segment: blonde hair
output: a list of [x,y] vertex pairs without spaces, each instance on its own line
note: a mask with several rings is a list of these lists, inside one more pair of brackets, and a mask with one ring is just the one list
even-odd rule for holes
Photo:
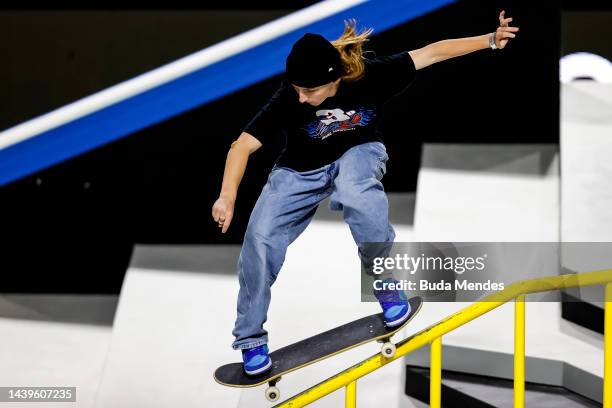
[[363,44],[369,40],[368,36],[373,32],[373,28],[364,29],[358,32],[356,28],[357,22],[352,18],[344,22],[345,26],[343,34],[336,40],[331,42],[332,44],[340,53],[343,70],[342,79],[348,82],[356,81],[362,77],[365,69],[363,59]]

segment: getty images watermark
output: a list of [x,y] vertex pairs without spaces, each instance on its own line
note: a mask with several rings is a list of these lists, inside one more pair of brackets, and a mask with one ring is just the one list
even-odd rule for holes
[[[382,275],[388,271],[404,271],[414,276],[418,271],[434,271],[438,270],[451,271],[458,275],[473,271],[484,271],[487,254],[477,257],[426,256],[424,253],[416,257],[405,254],[397,254],[393,257],[374,257],[372,271],[376,275]],[[466,279],[456,279],[450,280],[444,280],[432,281],[428,279],[421,279],[417,281],[404,279],[397,281],[389,281],[377,279],[373,282],[373,288],[377,290],[418,290],[425,291],[448,290],[476,290],[480,291],[503,290],[505,286],[505,282],[493,282],[489,279],[483,282],[471,282]]]
[[[560,275],[612,268],[612,243],[511,242],[491,243],[466,242],[456,243],[424,242],[397,242],[393,243],[368,243],[359,247],[362,261],[361,290],[362,301],[376,301],[374,290],[404,290],[409,297],[420,296],[426,301],[475,301],[500,291],[517,282]],[[598,302],[604,299],[603,288],[584,287],[528,295],[527,301],[585,301]]]

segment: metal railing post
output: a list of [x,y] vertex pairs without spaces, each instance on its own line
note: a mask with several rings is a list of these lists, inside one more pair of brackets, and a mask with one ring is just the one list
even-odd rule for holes
[[348,408],[356,408],[356,380],[347,384],[345,388],[345,407]]
[[612,408],[612,282],[605,285],[605,297],[604,346],[604,373],[603,408]]
[[441,408],[441,379],[442,357],[442,337],[438,337],[431,342],[430,361],[430,408]]
[[514,351],[514,408],[524,408],[525,404],[525,295],[518,295],[515,300]]

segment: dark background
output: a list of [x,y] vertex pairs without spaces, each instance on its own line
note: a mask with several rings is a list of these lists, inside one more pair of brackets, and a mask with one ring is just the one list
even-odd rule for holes
[[563,56],[575,52],[588,52],[593,53],[612,60],[612,27],[610,23],[612,20],[612,11],[597,11],[567,10],[562,13],[561,38],[561,51]]
[[[0,188],[0,205],[5,218],[1,223],[0,292],[59,293],[118,293],[134,243],[240,244],[252,208],[279,150],[267,145],[252,156],[240,189],[234,220],[228,233],[221,236],[209,212],[219,192],[226,152],[243,127],[276,89],[280,75],[90,152]],[[391,102],[386,109],[385,135],[390,160],[384,181],[387,192],[414,191],[422,143],[559,143],[559,104],[558,61],[561,54],[560,34],[561,9],[598,7],[592,4],[477,0],[459,2],[373,37],[369,47],[379,55],[417,48],[438,40],[489,33],[497,27],[499,10],[503,9],[522,30],[504,51],[485,50],[419,70],[416,81],[409,90]],[[22,2],[19,9],[0,5],[0,86],[5,97],[0,108],[1,130],[196,51],[221,40],[294,11],[272,2],[255,3],[240,2],[213,6],[174,1],[172,7],[148,2],[146,10],[134,3],[90,2],[86,9],[63,3]],[[314,2],[286,2],[298,8]]]

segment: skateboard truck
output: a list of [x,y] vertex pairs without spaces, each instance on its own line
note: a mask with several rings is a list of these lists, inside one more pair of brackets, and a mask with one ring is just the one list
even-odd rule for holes
[[381,349],[381,355],[387,358],[391,358],[395,355],[396,349],[396,348],[395,344],[391,342],[390,337],[386,337],[388,338],[384,338],[376,340],[377,342],[382,344]]
[[274,385],[280,381],[282,377],[278,377],[268,382],[268,386],[265,391],[265,396],[267,400],[273,402],[277,401],[280,397],[280,390]]
[[392,342],[388,341],[386,343],[385,341],[381,348],[381,353],[384,357],[388,358],[392,358],[395,354],[396,350],[396,347]]

